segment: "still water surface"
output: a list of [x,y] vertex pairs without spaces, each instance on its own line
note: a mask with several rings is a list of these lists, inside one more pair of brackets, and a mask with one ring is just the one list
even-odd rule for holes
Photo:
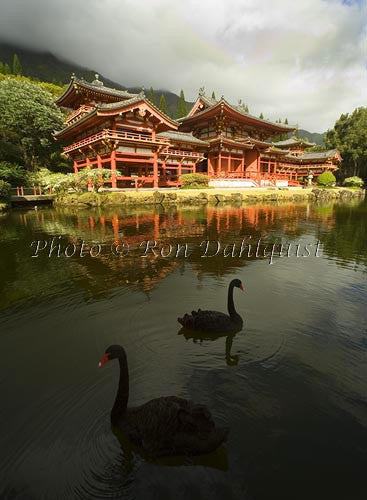
[[[0,217],[0,390],[0,499],[227,499],[275,499],[354,500],[366,498],[367,434],[367,253],[367,203],[343,205],[260,205],[239,207],[81,211],[50,209],[15,211]],[[110,429],[109,412],[114,398],[118,374],[117,363],[98,370],[97,364],[107,345],[119,343],[127,349],[130,372],[130,405],[138,405],[159,395],[176,395],[204,403],[210,408],[218,424],[231,427],[226,447],[201,460],[150,464],[121,445]],[[244,329],[233,337],[219,337],[212,340],[181,336],[177,317],[198,307],[225,311],[228,282],[235,277],[243,280],[245,293],[235,290],[235,305],[244,319]],[[146,255],[138,245],[145,240],[157,240],[166,256],[171,243],[174,252],[169,257]],[[283,257],[259,258],[266,242],[284,242]],[[215,257],[202,257],[206,240],[212,240],[209,254],[213,254],[218,240],[222,251]],[[174,257],[176,243],[187,243],[190,255]],[[60,237],[60,258],[55,249],[48,257],[52,237]],[[249,257],[247,247],[240,259],[237,251],[242,240],[253,245]],[[234,256],[223,257],[223,246],[235,244]],[[65,247],[71,254],[73,243],[78,247],[74,257],[65,258]],[[34,259],[37,239],[45,249]],[[254,254],[260,238],[258,259]],[[80,257],[82,241],[86,244]]]

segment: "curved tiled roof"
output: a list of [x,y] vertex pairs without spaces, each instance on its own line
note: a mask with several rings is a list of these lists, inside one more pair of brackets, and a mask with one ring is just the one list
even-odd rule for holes
[[[187,115],[184,117],[178,119],[179,122],[183,122],[190,119],[194,118],[200,115],[204,114],[210,109],[220,104],[226,104],[230,108],[236,112],[240,113],[245,116],[253,120],[269,125],[274,126],[280,129],[287,129],[291,132],[297,128],[289,125],[276,123],[269,120],[259,118],[245,111],[242,106],[232,105],[222,97],[219,101],[215,101],[207,96],[200,95],[199,98],[204,99],[208,102],[209,107],[203,110],[198,112],[191,116]],[[213,103],[210,105],[210,101]]]
[[168,131],[166,132],[161,132],[156,135],[159,137],[163,137],[174,140],[193,143],[208,146],[208,143],[195,137],[190,133],[181,132],[175,131]]
[[133,94],[125,90],[120,90],[104,86],[102,82],[96,83],[91,83],[86,81],[82,79],[79,79],[74,76],[72,76],[71,80],[67,88],[62,95],[55,99],[55,103],[59,104],[72,92],[75,85],[83,87],[88,90],[94,91],[98,93],[103,94],[110,96],[119,97],[122,99],[128,99],[137,95],[138,94]]
[[309,142],[305,140],[296,138],[297,137],[293,137],[286,140],[275,142],[273,142],[273,145],[277,147],[290,146],[299,144],[303,144],[309,147],[315,146],[317,144]]
[[327,159],[335,157],[337,155],[339,155],[339,151],[337,149],[333,149],[331,150],[319,152],[313,152],[305,153],[299,157],[301,160],[322,159]]
[[146,102],[160,114],[168,121],[174,125],[178,127],[179,124],[174,120],[164,113],[146,98],[144,94],[140,93],[141,94],[136,94],[131,98],[123,101],[119,101],[114,103],[104,103],[96,106],[90,111],[83,116],[78,120],[65,127],[59,131],[54,133],[56,137],[77,126],[87,120],[92,116],[104,110],[108,111],[125,107],[130,106],[130,105],[141,101]]

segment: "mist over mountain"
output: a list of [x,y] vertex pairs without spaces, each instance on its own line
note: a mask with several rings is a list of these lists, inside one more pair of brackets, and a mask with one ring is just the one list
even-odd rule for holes
[[[79,78],[83,78],[87,81],[94,81],[96,72],[100,75],[100,79],[107,86],[119,89],[127,90],[133,93],[137,93],[141,91],[142,87],[127,87],[120,83],[112,80],[102,74],[99,73],[97,68],[86,68],[70,61],[62,60],[51,53],[47,51],[37,51],[0,41],[0,61],[7,63],[12,66],[13,57],[15,53],[19,58],[24,75],[39,80],[63,85],[69,83],[71,75],[74,73]],[[166,102],[168,114],[173,117],[177,117],[177,110],[180,97],[176,94],[167,90],[159,89],[153,89],[158,103],[161,95],[164,95]],[[323,134],[309,132],[303,129],[299,129],[299,135],[318,145],[323,145]],[[189,110],[193,103],[186,101]],[[144,90],[147,96],[149,92],[149,86]],[[250,107],[251,113],[251,103],[249,103]]]

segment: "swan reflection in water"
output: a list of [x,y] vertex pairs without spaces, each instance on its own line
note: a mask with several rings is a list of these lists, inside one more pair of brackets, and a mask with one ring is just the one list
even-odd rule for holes
[[118,427],[111,425],[112,432],[118,440],[121,446],[123,457],[122,465],[125,473],[129,474],[133,471],[135,462],[135,456],[139,457],[146,462],[154,465],[170,467],[193,466],[201,466],[222,471],[228,471],[228,456],[226,447],[223,444],[213,451],[209,453],[197,455],[192,455],[186,454],[156,457],[150,455],[141,447],[132,442],[128,435]]
[[233,341],[238,331],[229,333],[220,333],[210,334],[203,332],[194,332],[185,328],[181,328],[178,333],[178,335],[183,335],[187,341],[188,340],[192,339],[194,343],[198,343],[202,344],[204,340],[205,341],[215,341],[221,338],[225,338],[225,354],[226,364],[229,366],[234,366],[238,364],[239,360],[239,355],[233,355],[231,352]]

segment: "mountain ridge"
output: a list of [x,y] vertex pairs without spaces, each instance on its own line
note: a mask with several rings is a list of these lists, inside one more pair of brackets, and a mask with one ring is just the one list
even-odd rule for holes
[[[83,78],[87,81],[93,81],[97,72],[105,85],[122,90],[126,90],[133,93],[139,93],[143,87],[127,87],[106,77],[95,70],[84,67],[70,61],[64,60],[47,51],[39,51],[15,45],[5,41],[0,40],[0,61],[8,64],[11,68],[14,54],[18,56],[24,75],[35,79],[63,85],[69,83],[72,74],[75,73],[77,77]],[[176,119],[179,100],[179,96],[171,91],[163,89],[154,89],[155,96],[158,104],[161,94],[165,97],[168,114]],[[323,145],[323,138],[325,134],[315,133],[309,132],[303,129],[299,129],[299,135],[319,145]],[[188,109],[194,104],[192,102],[186,101]],[[145,89],[147,95],[147,89]]]

